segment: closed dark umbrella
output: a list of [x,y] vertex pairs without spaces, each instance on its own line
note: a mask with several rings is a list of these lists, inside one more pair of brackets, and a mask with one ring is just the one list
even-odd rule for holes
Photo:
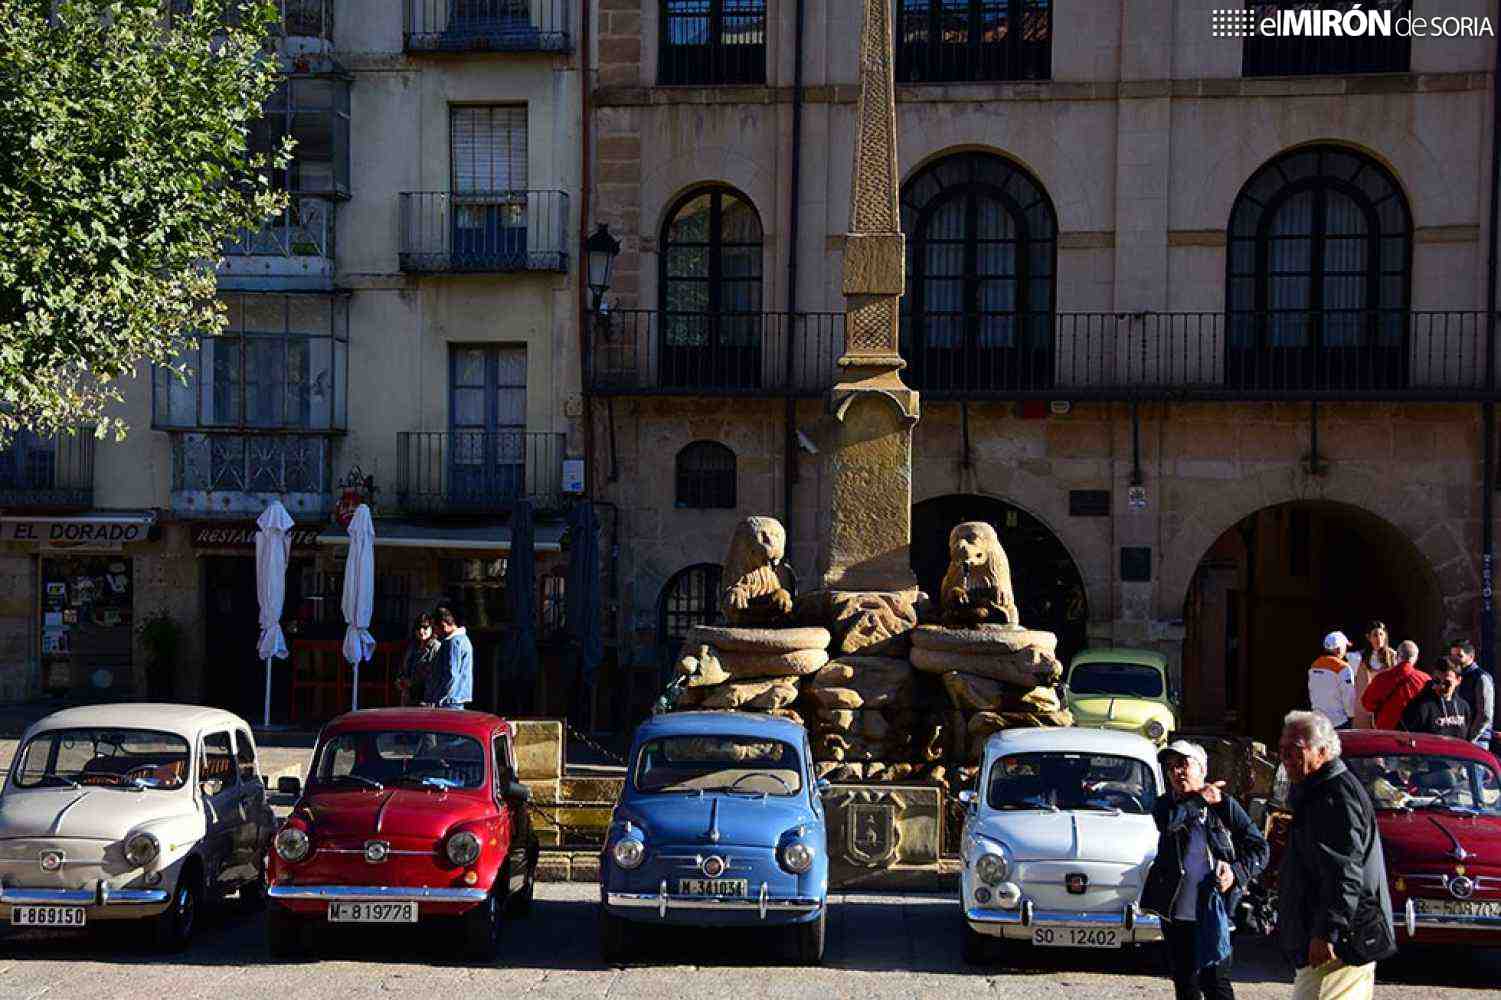
[[532,712],[538,664],[535,629],[535,615],[534,534],[531,502],[523,498],[516,501],[511,520],[511,545],[507,567],[506,587],[512,611],[512,623],[509,633],[509,648],[504,655],[506,694],[502,699],[502,688],[498,678],[495,693],[496,706],[505,705],[512,714],[528,714]]
[[[591,502],[581,502],[568,515],[568,531],[570,542],[566,584],[566,625],[578,649],[579,669],[584,685],[592,685],[603,655],[601,620],[602,597],[600,587],[599,523]],[[577,695],[582,699],[582,689]]]

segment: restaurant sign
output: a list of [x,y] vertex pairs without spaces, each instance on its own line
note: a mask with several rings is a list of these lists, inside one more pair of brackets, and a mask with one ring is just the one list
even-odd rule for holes
[[[240,522],[199,522],[191,525],[190,534],[191,545],[195,548],[242,549],[254,550],[257,527],[254,521]],[[322,525],[312,526],[294,526],[289,533],[294,549],[315,547]]]
[[151,523],[150,517],[85,517],[35,518],[0,518],[0,541],[32,543],[59,548],[84,548],[117,550],[126,544],[146,540]]

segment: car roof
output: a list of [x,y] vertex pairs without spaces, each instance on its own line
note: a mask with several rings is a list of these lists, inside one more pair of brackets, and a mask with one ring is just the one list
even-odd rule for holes
[[141,702],[81,706],[60,710],[40,719],[29,727],[24,738],[29,738],[37,733],[61,728],[94,727],[149,729],[195,736],[203,731],[230,728],[250,729],[249,723],[232,712],[207,706]]
[[1497,767],[1497,759],[1475,744],[1452,737],[1418,733],[1377,730],[1344,730],[1339,733],[1342,755],[1361,757],[1368,756],[1409,754],[1438,755],[1482,761]]
[[718,710],[678,712],[657,715],[642,723],[637,729],[636,741],[663,735],[711,735],[761,737],[785,740],[799,746],[807,734],[804,727],[790,720],[764,714]]
[[1156,765],[1158,746],[1138,734],[1110,730],[1078,727],[1026,727],[1002,730],[989,738],[986,745],[987,754],[1061,751],[1106,753],[1135,758]]
[[1084,662],[1118,662],[1152,666],[1162,669],[1166,669],[1168,662],[1165,655],[1154,650],[1124,647],[1105,647],[1084,650],[1075,655],[1071,662],[1071,666]]
[[324,735],[336,731],[424,730],[485,736],[497,729],[511,730],[509,724],[498,716],[484,712],[435,708],[399,707],[358,710],[335,717],[324,726]]

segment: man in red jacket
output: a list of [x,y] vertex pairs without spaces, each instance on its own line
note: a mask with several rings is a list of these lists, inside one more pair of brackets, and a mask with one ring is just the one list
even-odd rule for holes
[[1376,728],[1386,730],[1398,729],[1403,712],[1411,701],[1424,690],[1431,680],[1429,675],[1417,669],[1418,646],[1408,639],[1397,646],[1397,661],[1394,666],[1378,673],[1373,677],[1362,696],[1361,701],[1363,707],[1374,714]]

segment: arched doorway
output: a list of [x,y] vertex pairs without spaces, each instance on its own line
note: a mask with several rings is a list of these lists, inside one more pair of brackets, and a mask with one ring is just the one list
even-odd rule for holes
[[1223,532],[1202,558],[1189,586],[1184,605],[1183,681],[1185,722],[1190,726],[1212,726],[1274,742],[1286,711],[1307,707],[1307,668],[1319,653],[1322,636],[1338,628],[1359,644],[1366,622],[1376,618],[1386,623],[1393,643],[1410,638],[1419,644],[1423,664],[1440,652],[1444,614],[1441,591],[1431,567],[1409,538],[1381,517],[1345,503],[1296,501],[1272,506],[1253,513]]
[[957,494],[928,499],[913,506],[910,563],[921,588],[936,600],[948,562],[948,534],[956,524],[967,521],[989,522],[996,530],[1010,562],[1013,578],[1013,588],[1023,623],[1029,627],[1053,632],[1058,635],[1058,656],[1065,661],[1086,645],[1087,604],[1082,576],[1063,543],[1039,518],[1004,500],[979,495]]

